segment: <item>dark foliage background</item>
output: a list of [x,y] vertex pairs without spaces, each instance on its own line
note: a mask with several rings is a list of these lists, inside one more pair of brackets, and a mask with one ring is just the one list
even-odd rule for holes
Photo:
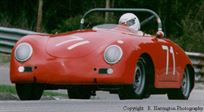
[[[148,8],[153,10],[158,13],[162,20],[167,37],[174,41],[183,47],[187,51],[204,52],[204,0],[110,0],[110,7],[123,8]],[[79,27],[79,22],[81,17],[83,13],[92,8],[101,7],[105,7],[106,0],[43,0],[43,11],[42,32],[46,32],[51,33],[68,31],[80,28]],[[38,6],[38,0],[0,0],[0,26],[21,28],[31,30],[35,30],[36,26]],[[88,23],[93,25],[97,23],[104,23],[104,14],[94,14],[88,19],[93,23]],[[120,13],[116,14],[112,14],[109,18],[109,22],[117,22],[120,15]],[[150,24],[145,26],[147,31],[151,31],[151,29],[155,28],[155,24]],[[144,15],[140,14],[139,13],[139,17]]]

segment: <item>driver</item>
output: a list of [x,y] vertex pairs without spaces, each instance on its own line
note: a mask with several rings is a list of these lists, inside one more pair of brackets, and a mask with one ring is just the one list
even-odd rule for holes
[[119,25],[124,25],[128,27],[131,31],[138,34],[139,35],[146,35],[141,31],[140,30],[140,22],[138,18],[135,14],[131,13],[126,13],[122,15],[119,20]]

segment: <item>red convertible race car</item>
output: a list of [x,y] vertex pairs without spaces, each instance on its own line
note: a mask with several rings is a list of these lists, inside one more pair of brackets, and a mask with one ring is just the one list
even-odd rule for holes
[[[15,83],[17,94],[21,100],[38,100],[42,97],[43,90],[56,89],[67,89],[69,98],[78,99],[89,99],[98,90],[108,91],[119,95],[120,99],[140,99],[147,98],[152,94],[167,94],[169,99],[188,99],[194,86],[194,70],[191,61],[182,49],[173,42],[163,37],[162,24],[159,16],[151,10],[147,9],[132,9],[110,8],[96,8],[85,13],[81,20],[81,29],[61,34],[52,35],[50,34],[35,34],[26,36],[22,38],[17,42],[12,51],[10,69],[10,78],[13,84]],[[141,24],[147,22],[155,18],[158,25],[158,31],[153,35],[138,35],[138,33],[130,31],[128,27],[115,24],[105,24],[96,26],[91,29],[84,29],[85,17],[89,14],[96,11],[103,12],[143,12],[151,14],[151,16],[145,19]]]

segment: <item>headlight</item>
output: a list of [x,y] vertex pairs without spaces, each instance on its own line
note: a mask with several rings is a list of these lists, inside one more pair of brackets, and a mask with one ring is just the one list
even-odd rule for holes
[[114,64],[118,62],[122,57],[123,53],[122,49],[118,46],[116,45],[112,45],[110,46],[105,49],[104,56],[105,61],[110,64]]
[[31,45],[27,43],[22,43],[18,45],[15,50],[15,56],[16,60],[21,61],[21,62],[26,61],[31,57],[33,50]]

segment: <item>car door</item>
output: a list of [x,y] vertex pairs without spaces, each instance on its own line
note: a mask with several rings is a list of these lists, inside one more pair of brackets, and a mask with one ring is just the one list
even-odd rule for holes
[[167,39],[163,38],[164,39],[158,39],[158,42],[160,46],[160,60],[159,65],[160,63],[163,67],[161,68],[163,68],[159,79],[161,81],[169,82],[173,82],[177,80],[177,76],[176,61],[176,57],[174,45],[173,47],[172,45]]

